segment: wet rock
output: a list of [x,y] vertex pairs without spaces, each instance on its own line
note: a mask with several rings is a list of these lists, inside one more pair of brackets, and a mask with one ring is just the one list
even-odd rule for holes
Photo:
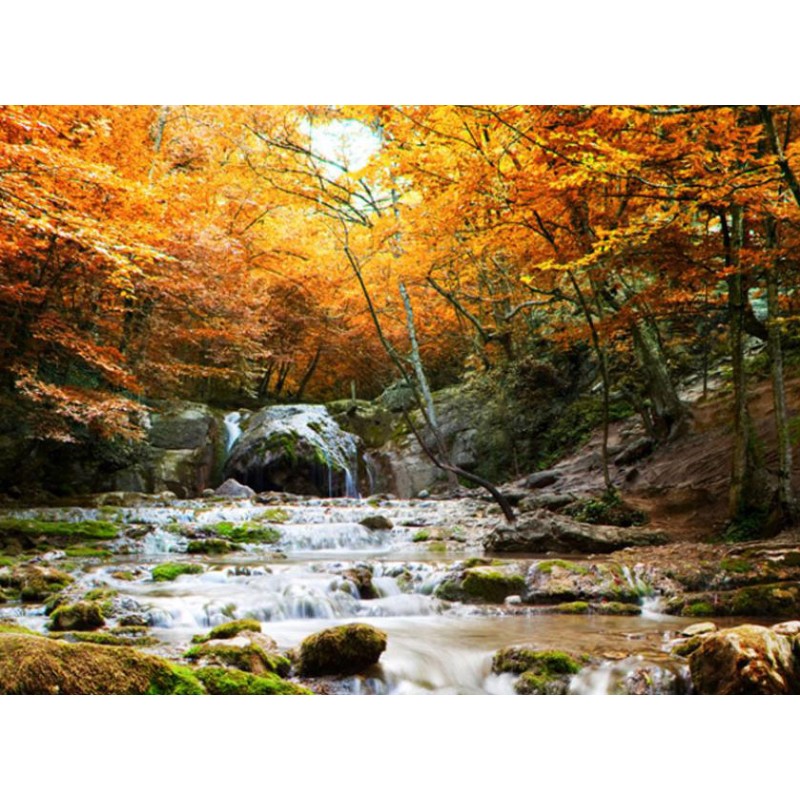
[[358,623],[354,623],[324,630],[308,637],[301,643],[299,651],[299,673],[304,676],[347,675],[356,673],[377,663],[387,644],[387,637],[385,633],[369,625]]
[[452,601],[503,603],[509,596],[522,596],[527,594],[526,582],[517,565],[512,564],[501,566],[479,566],[467,568],[442,581],[435,590],[435,596],[441,599]]
[[679,635],[683,637],[692,637],[716,632],[717,628],[716,624],[712,622],[701,622],[690,625],[682,630]]
[[153,447],[166,450],[192,450],[206,446],[210,435],[216,424],[214,416],[207,406],[186,403],[164,412],[152,415],[148,439]]
[[372,582],[372,573],[367,567],[354,567],[354,568],[343,571],[342,576],[352,582],[358,590],[359,597],[363,600],[376,599],[379,595]]
[[606,553],[627,547],[660,544],[668,540],[663,532],[637,528],[623,528],[606,525],[593,525],[576,521],[544,510],[538,510],[520,515],[515,523],[499,525],[484,538],[484,547],[487,552],[561,552]]
[[381,515],[371,515],[361,519],[359,524],[373,531],[380,530],[389,530],[394,527],[393,523],[388,519]]
[[213,491],[213,495],[232,498],[250,498],[255,496],[256,492],[248,486],[242,484],[233,478],[229,478]]
[[541,508],[551,511],[557,511],[569,505],[577,500],[577,495],[570,493],[539,493],[522,498],[518,505],[520,511],[525,512],[532,511]]
[[[649,592],[650,586],[642,580],[640,586],[636,581],[627,579],[621,566],[616,564],[602,564],[582,563],[561,559],[551,559],[533,563],[527,575],[527,602],[535,604],[558,604],[559,613],[598,613],[595,608],[602,604],[628,604],[637,608],[641,596]],[[609,611],[616,606],[609,605]]]
[[270,638],[252,631],[246,631],[234,637],[223,639],[213,639],[190,648],[184,655],[189,660],[204,666],[223,666],[258,675],[272,673],[285,677],[289,674],[291,663],[286,657],[269,651],[263,645],[275,644]]
[[669,599],[666,604],[667,613],[685,616],[698,616],[786,617],[800,615],[800,582],[784,582],[782,583],[756,584],[727,591],[694,592],[675,596]]
[[540,489],[552,485],[561,477],[562,473],[556,470],[547,470],[532,473],[525,478],[523,485],[528,489]]
[[745,625],[712,633],[704,638],[704,642],[689,656],[692,681],[697,691],[702,694],[795,694],[800,692],[800,666],[793,653],[792,640],[765,627],[754,625]]

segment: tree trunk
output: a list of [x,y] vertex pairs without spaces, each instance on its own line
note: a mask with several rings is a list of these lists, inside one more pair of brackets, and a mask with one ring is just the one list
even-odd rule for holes
[[[792,449],[789,435],[780,326],[779,292],[777,268],[777,264],[773,264],[766,272],[768,318],[768,347],[771,367],[776,435],[778,448],[779,474],[778,497],[781,515],[787,522],[795,517],[795,503],[791,483],[792,461]],[[767,232],[768,246],[774,246],[777,232],[774,219],[767,219]]]
[[760,471],[756,456],[754,433],[747,406],[747,380],[744,357],[744,320],[747,297],[745,278],[740,266],[740,250],[743,243],[743,218],[741,206],[733,206],[730,229],[724,212],[721,218],[726,247],[726,262],[733,270],[727,277],[729,314],[729,340],[734,394],[733,399],[733,447],[729,496],[729,513],[731,520],[736,521],[764,508],[764,499],[760,484]]

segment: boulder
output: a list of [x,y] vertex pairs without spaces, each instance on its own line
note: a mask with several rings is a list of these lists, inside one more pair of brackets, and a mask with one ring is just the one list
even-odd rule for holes
[[546,470],[532,473],[525,478],[523,485],[528,489],[535,489],[544,488],[553,484],[561,477],[561,473],[556,470]]
[[655,445],[655,441],[648,437],[640,437],[624,447],[624,448],[614,460],[615,466],[627,466],[651,454]]
[[289,492],[302,495],[333,496],[355,496],[357,492],[358,451],[359,441],[354,435],[341,430],[324,406],[300,405],[296,406],[273,406],[262,409],[250,418],[246,428],[231,450],[225,469],[227,475],[259,492],[270,491]]
[[492,671],[497,674],[508,672],[519,676],[514,685],[517,694],[557,695],[567,693],[572,677],[580,671],[581,665],[575,657],[565,652],[556,650],[537,650],[524,646],[510,646],[495,652],[492,663]]
[[234,498],[249,498],[253,497],[257,494],[251,487],[243,485],[233,478],[228,478],[218,487],[211,493],[216,496]]
[[152,414],[148,437],[149,443],[155,448],[167,450],[192,450],[205,447],[216,425],[215,419],[212,413],[205,405],[185,403],[162,413]]
[[327,629],[306,638],[300,645],[299,658],[299,673],[304,676],[349,675],[357,673],[377,663],[387,644],[387,637],[385,633],[369,625],[358,622]]
[[800,666],[793,652],[792,639],[762,626],[754,625],[743,625],[709,634],[689,658],[692,680],[697,693],[730,695],[741,694],[800,694]]
[[484,547],[487,552],[523,552],[606,553],[628,547],[661,544],[668,540],[663,532],[638,528],[623,528],[614,526],[583,523],[552,513],[544,509],[538,509],[519,516],[515,523],[499,525],[484,538]]

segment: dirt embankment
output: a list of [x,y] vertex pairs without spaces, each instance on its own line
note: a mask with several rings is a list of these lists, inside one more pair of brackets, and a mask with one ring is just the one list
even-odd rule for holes
[[[726,525],[728,492],[732,453],[731,394],[722,388],[707,400],[699,399],[690,404],[691,420],[688,432],[675,440],[658,445],[648,455],[632,460],[620,456],[629,448],[642,440],[646,433],[637,419],[614,423],[611,428],[609,442],[611,478],[627,502],[648,514],[650,527],[665,531],[674,542],[706,542],[718,540]],[[598,430],[586,447],[552,467],[559,474],[558,481],[539,491],[560,493],[597,494],[603,491],[601,453],[601,434]],[[771,386],[768,380],[754,387],[750,394],[749,407],[755,428],[762,445],[764,462],[768,475],[776,479],[778,464]],[[788,406],[791,412],[800,407],[800,377],[787,382]],[[800,493],[800,447],[795,446],[793,462],[793,485]]]

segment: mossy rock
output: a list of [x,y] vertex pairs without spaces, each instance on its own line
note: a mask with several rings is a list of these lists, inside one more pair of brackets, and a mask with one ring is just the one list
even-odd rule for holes
[[551,574],[556,567],[576,575],[584,575],[589,573],[589,568],[571,561],[560,559],[551,559],[538,562],[535,566],[537,571],[543,574]]
[[144,635],[138,632],[74,631],[51,633],[48,638],[73,642],[86,642],[106,646],[122,646],[149,647],[161,643],[155,637]]
[[714,616],[767,617],[779,617],[790,618],[800,616],[800,583],[794,582],[751,585],[728,591],[697,593],[678,596],[668,601],[666,607],[667,613],[693,617]]
[[384,516],[380,515],[370,515],[360,520],[360,524],[372,531],[385,530],[391,530],[394,526],[390,520]]
[[354,567],[343,572],[342,576],[351,581],[358,589],[360,599],[365,600],[369,600],[378,598],[379,594],[372,581],[373,576],[371,571],[364,567]]
[[299,673],[304,676],[345,675],[354,674],[377,663],[387,644],[387,637],[384,632],[364,623],[353,623],[323,630],[304,639],[299,648]]
[[119,532],[119,527],[114,523],[104,520],[87,520],[79,522],[66,522],[35,520],[23,520],[7,518],[0,520],[0,540],[8,537],[34,539],[42,538],[67,539],[94,539],[99,540],[115,538]]
[[154,581],[161,582],[173,581],[182,575],[187,574],[199,574],[203,572],[203,568],[201,564],[185,563],[178,563],[168,562],[154,567],[151,571],[151,576]]
[[183,656],[191,661],[202,661],[207,664],[234,668],[241,671],[255,674],[274,673],[283,676],[288,675],[292,665],[289,660],[283,656],[276,654],[268,653],[258,645],[251,643],[241,646],[218,644],[212,641],[191,647]]
[[503,571],[490,566],[479,566],[466,569],[457,577],[443,581],[435,590],[435,596],[443,600],[453,601],[501,603],[508,597],[514,595],[525,596],[527,589],[525,579],[521,574],[507,570]]
[[187,554],[220,554],[227,553],[237,548],[236,545],[224,539],[216,538],[207,538],[205,539],[196,539],[188,542],[187,549]]
[[0,587],[14,590],[22,601],[31,603],[44,602],[48,597],[59,592],[75,580],[68,573],[49,567],[44,567],[36,565],[21,565],[4,572],[0,572]]
[[514,687],[517,694],[565,694],[568,688],[571,676],[580,671],[581,665],[577,659],[568,653],[557,650],[536,650],[521,646],[510,646],[497,651],[493,657],[492,670],[496,673],[510,672],[520,676]]
[[56,608],[50,616],[51,621],[50,628],[54,631],[92,631],[104,626],[105,619],[101,605],[95,602],[87,601],[80,601],[72,605],[62,605]]
[[582,601],[575,601],[557,604],[553,609],[554,612],[561,614],[572,614],[577,615],[590,613],[590,606],[588,602]]
[[71,644],[36,636],[5,634],[0,637],[0,694],[63,694],[86,695],[143,694],[205,694],[204,689],[189,669],[174,665],[158,657],[143,653],[129,647],[109,647],[85,643]]
[[233,638],[245,631],[261,632],[261,623],[257,620],[248,618],[230,621],[216,626],[207,634],[194,636],[192,642],[197,644],[206,642],[216,639],[228,639]]
[[101,548],[83,547],[72,547],[65,550],[67,556],[71,558],[98,558],[103,559],[112,557],[113,554],[109,551]]
[[217,695],[305,695],[314,694],[310,690],[286,680],[274,674],[255,675],[250,673],[234,669],[227,669],[219,667],[202,667],[195,672],[196,677],[202,682],[208,694]]
[[612,601],[607,602],[591,603],[591,611],[599,615],[618,616],[634,616],[641,615],[642,611],[641,607],[635,604]]
[[281,539],[281,532],[272,526],[252,520],[239,523],[225,521],[203,526],[201,531],[214,537],[224,539],[237,544],[255,544],[270,545],[275,544]]
[[16,623],[9,619],[0,620],[0,634],[13,634],[22,635],[43,636],[38,632],[34,631]]

